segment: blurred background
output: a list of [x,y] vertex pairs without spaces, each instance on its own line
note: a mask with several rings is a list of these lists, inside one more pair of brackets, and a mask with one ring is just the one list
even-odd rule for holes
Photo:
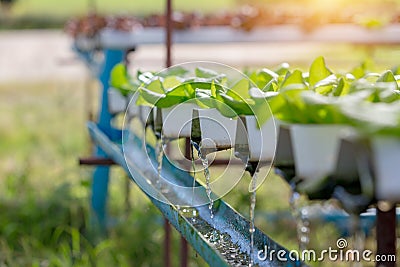
[[[99,85],[90,71],[72,50],[74,34],[64,25],[73,18],[84,19],[88,14],[132,16],[139,18],[164,12],[165,1],[83,0],[60,1],[42,0],[0,0],[0,239],[0,266],[162,266],[163,217],[136,186],[128,181],[124,172],[119,168],[113,168],[108,209],[114,221],[107,236],[91,233],[89,221],[89,203],[92,168],[78,166],[78,157],[90,154],[92,147],[84,124],[97,113]],[[299,24],[306,31],[312,31],[322,25],[333,23],[351,23],[376,31],[390,23],[400,23],[400,0],[355,0],[350,2],[343,0],[226,0],[212,1],[174,0],[175,11],[225,17],[230,12],[241,13],[245,19],[229,21],[230,26],[249,31],[256,25]],[[294,42],[288,43],[238,43],[198,45],[178,44],[173,46],[173,63],[197,60],[211,60],[240,68],[273,67],[287,61],[293,66],[305,68],[319,55],[325,56],[328,65],[336,70],[353,68],[363,63],[372,64],[377,71],[399,65],[400,45],[364,45]],[[271,176],[259,192],[256,210],[256,225],[278,242],[291,249],[297,249],[296,224],[291,214],[288,201],[290,193],[289,186],[278,177]],[[155,44],[139,47],[132,57],[132,66],[146,70],[160,70],[165,62],[163,45]],[[334,244],[341,231],[335,225],[316,221],[312,225],[311,247],[322,249]],[[249,179],[245,178],[235,191],[229,193],[225,198],[235,209],[248,216],[248,187]],[[179,262],[178,233],[173,231],[173,267]],[[205,262],[190,249],[190,266],[205,266]],[[365,246],[374,249],[374,234],[372,230]]]

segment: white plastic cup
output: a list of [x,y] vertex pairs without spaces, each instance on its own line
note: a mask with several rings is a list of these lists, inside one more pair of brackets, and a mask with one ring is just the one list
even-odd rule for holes
[[152,107],[146,106],[139,106],[140,121],[144,124],[142,125],[146,125],[148,120],[151,113]]
[[400,200],[400,153],[400,138],[380,136],[372,137],[371,143],[375,172],[375,177],[376,185],[375,189],[376,199],[383,200],[399,202]]
[[341,134],[346,127],[342,125],[325,125],[303,124],[294,124],[290,126],[291,136],[296,173],[297,176],[307,181],[314,181],[333,173],[336,167],[339,150]]
[[275,155],[276,148],[277,142],[278,126],[273,118],[271,118],[262,125],[261,128],[258,128],[257,121],[255,116],[246,116],[245,119],[248,138],[249,154],[249,160],[252,161],[268,162],[272,161]]
[[197,109],[198,113],[200,125],[201,137],[201,145],[202,149],[207,150],[211,150],[215,149],[219,150],[228,149],[234,146],[236,135],[237,119],[228,118],[224,116],[216,109]]
[[129,95],[128,102],[127,112],[127,116],[130,118],[132,118],[140,116],[140,109],[138,105],[136,105],[136,102],[139,94],[138,93],[134,93],[134,94]]
[[112,87],[111,87],[107,89],[108,99],[108,109],[110,114],[114,115],[120,113],[125,112],[127,105],[127,98],[121,94],[118,90]]
[[162,117],[163,127],[162,125],[163,136],[167,138],[174,139],[182,137],[186,137],[190,138],[191,134],[192,117],[193,109],[198,108],[198,106],[192,103],[182,103],[169,108],[162,108]]

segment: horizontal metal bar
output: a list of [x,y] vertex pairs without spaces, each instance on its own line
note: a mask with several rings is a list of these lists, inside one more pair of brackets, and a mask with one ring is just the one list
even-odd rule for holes
[[97,165],[108,166],[117,164],[113,161],[113,160],[109,158],[91,157],[88,157],[84,158],[79,158],[79,165]]
[[[246,31],[226,26],[213,26],[182,30],[175,30],[172,37],[173,43],[217,43],[250,42],[311,42],[340,43],[350,43],[364,45],[396,45],[400,43],[400,28],[399,24],[390,24],[377,31],[368,29],[358,25],[348,24],[331,24],[319,26],[315,30],[307,32],[299,25],[288,25],[277,25],[265,27],[256,27],[250,31]],[[116,49],[125,49],[135,46],[145,44],[163,44],[165,40],[165,32],[163,27],[150,27],[130,32],[120,31],[112,29],[106,29],[101,31],[99,37],[94,39],[86,38],[82,37],[75,40],[75,43],[78,48],[87,49],[98,47]]]
[[[88,122],[88,129],[93,140],[106,154],[127,171],[129,175],[149,197],[153,203],[182,235],[205,260],[211,266],[228,266],[240,263],[249,259],[250,244],[249,221],[220,199],[214,203],[215,209],[214,218],[211,218],[208,205],[204,205],[195,207],[198,216],[194,217],[187,216],[182,208],[173,205],[165,201],[158,200],[154,196],[160,196],[160,191],[156,187],[152,178],[156,174],[156,169],[143,159],[150,157],[154,165],[156,156],[153,148],[146,146],[147,153],[141,149],[142,141],[135,136],[128,141],[129,145],[124,146],[125,155],[123,154],[121,146],[112,142],[93,122]],[[286,262],[279,261],[275,258],[271,259],[268,258],[264,261],[257,259],[257,252],[267,247],[271,250],[286,250],[258,229],[254,233],[255,246],[253,258],[258,266],[302,266],[300,261],[291,261],[288,257]],[[187,173],[175,167],[166,159],[163,163],[163,178],[174,184],[184,187],[189,187],[193,185],[193,177]],[[190,203],[190,198],[203,198],[207,196],[204,189],[203,194],[190,195],[177,191],[168,194],[183,202]],[[209,235],[213,230],[220,239],[220,242],[212,242]],[[129,149],[136,149],[134,153],[129,153]]]

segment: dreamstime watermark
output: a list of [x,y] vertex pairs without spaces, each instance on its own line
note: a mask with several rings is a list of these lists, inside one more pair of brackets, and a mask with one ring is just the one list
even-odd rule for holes
[[348,245],[347,240],[343,238],[339,238],[336,243],[336,248],[329,247],[329,248],[318,252],[311,249],[307,249],[300,252],[296,250],[292,250],[288,251],[282,249],[278,250],[265,246],[263,250],[259,250],[257,256],[260,261],[272,261],[277,260],[283,262],[289,261],[322,262],[326,261],[337,262],[337,261],[344,262],[396,262],[396,255],[382,255],[374,255],[371,250],[365,250],[361,251],[353,249],[347,249]]

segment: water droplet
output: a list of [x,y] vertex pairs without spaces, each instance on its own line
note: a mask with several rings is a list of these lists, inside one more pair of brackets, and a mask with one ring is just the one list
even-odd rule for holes
[[309,233],[309,228],[305,226],[304,226],[302,227],[301,228],[301,232],[304,233]]

